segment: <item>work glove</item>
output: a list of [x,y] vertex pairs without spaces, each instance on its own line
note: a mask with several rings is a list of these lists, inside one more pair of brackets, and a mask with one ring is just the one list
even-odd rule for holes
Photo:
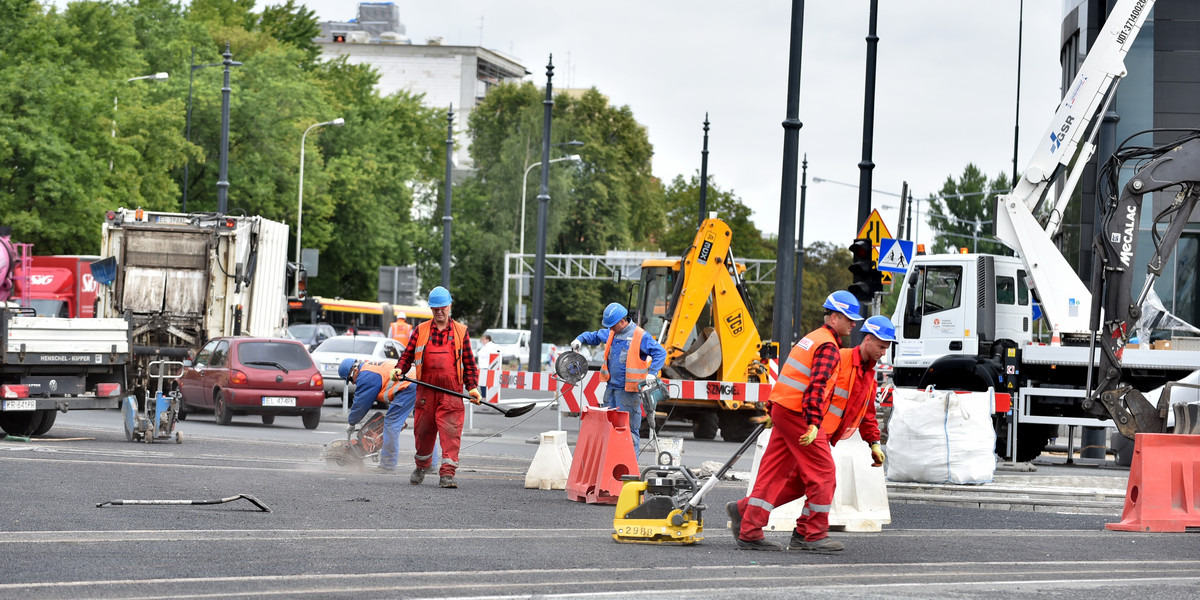
[[576,339],[571,342],[571,347],[572,351],[576,352],[580,351],[582,346],[581,342],[577,339]]
[[356,424],[349,424],[347,428],[347,432],[352,434],[355,430]]
[[819,427],[816,425],[809,425],[807,432],[798,440],[801,446],[806,446],[812,443],[815,439],[819,431]]
[[870,445],[871,453],[874,461],[872,465],[874,467],[879,467],[883,465],[885,460],[885,455],[879,442],[875,442]]
[[404,373],[398,369],[392,369],[390,376],[390,381],[401,381],[404,377]]
[[472,389],[468,392],[472,399],[470,400],[473,404],[480,405],[482,397],[478,389]]
[[645,381],[650,387],[656,384],[658,380],[657,376],[653,374],[647,374]]
[[771,418],[768,414],[763,414],[750,419],[752,423],[762,424],[764,427],[764,429],[769,429],[773,427],[773,422]]

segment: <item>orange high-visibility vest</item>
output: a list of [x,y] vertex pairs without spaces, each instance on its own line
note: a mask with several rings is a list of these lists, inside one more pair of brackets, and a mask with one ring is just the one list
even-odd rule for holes
[[389,336],[390,337],[400,343],[403,347],[407,347],[413,328],[410,324],[403,320],[397,320],[390,325]]
[[[626,380],[624,388],[625,392],[638,392],[638,387],[646,379],[651,361],[649,355],[646,360],[641,359],[640,345],[645,331],[640,327],[635,326],[635,330],[631,340],[626,362]],[[608,360],[613,340],[617,332],[611,331],[605,346],[604,359],[601,365],[600,376],[600,381],[605,382],[609,381]]]
[[[865,396],[859,396],[866,399],[856,406],[848,406],[853,395],[854,386],[861,363],[861,355],[856,348],[840,349],[840,363],[832,381],[833,392],[829,407],[821,423],[821,428],[831,439],[847,439],[856,431],[866,411],[868,404],[874,396],[873,389]],[[834,434],[839,430],[840,425],[842,434],[834,438]],[[870,387],[874,388],[873,380]]]
[[[462,356],[463,344],[467,337],[467,326],[451,319],[450,324],[453,330],[452,336],[454,344],[454,356],[459,386],[464,383]],[[415,379],[421,380],[423,350],[430,338],[433,321],[429,320],[422,323],[416,327],[417,340],[412,365],[415,369]]]
[[365,371],[372,372],[379,374],[382,380],[383,384],[380,391],[377,396],[377,401],[388,404],[392,401],[397,393],[411,385],[411,382],[405,381],[391,381],[391,374],[398,364],[398,360],[382,360],[380,361],[372,361],[364,363],[359,367],[359,372]]
[[[796,412],[803,413],[803,400],[807,389],[811,382],[811,373],[812,363],[818,348],[827,343],[832,343],[840,347],[839,339],[826,327],[822,326],[808,334],[793,346],[780,372],[778,382],[773,386],[770,401]],[[826,386],[822,403],[826,402],[833,391],[832,379]]]

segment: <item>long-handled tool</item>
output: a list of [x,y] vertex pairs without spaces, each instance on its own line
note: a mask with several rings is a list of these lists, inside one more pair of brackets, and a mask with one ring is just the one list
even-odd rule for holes
[[647,543],[689,545],[704,538],[699,535],[703,530],[702,512],[708,508],[700,503],[703,498],[754,443],[765,428],[765,424],[760,424],[747,438],[730,459],[697,489],[697,480],[686,467],[673,465],[645,467],[640,475],[627,475],[622,477],[626,482],[619,495],[613,525],[613,540],[624,543]]
[[[510,418],[518,417],[527,413],[537,405],[533,403],[508,409],[499,406],[488,402],[480,402],[479,405],[483,406],[487,406],[501,412],[505,417]],[[406,381],[433,389],[438,391],[465,399],[473,400],[472,396],[413,379],[406,376],[401,376],[401,380]]]
[[120,505],[208,505],[232,502],[241,499],[245,499],[249,501],[259,508],[263,512],[271,512],[271,509],[253,496],[248,494],[238,494],[238,495],[226,498],[206,500],[114,500],[98,503],[97,508],[107,505],[119,506]]

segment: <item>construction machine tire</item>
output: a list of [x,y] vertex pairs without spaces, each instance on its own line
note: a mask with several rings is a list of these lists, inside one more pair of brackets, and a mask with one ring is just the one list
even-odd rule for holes
[[719,419],[717,413],[711,411],[693,413],[692,421],[694,438],[699,439],[710,440],[716,437],[719,427]]
[[722,410],[718,416],[722,439],[727,442],[742,443],[755,429],[757,425],[749,420],[757,413],[752,411],[742,410]]
[[18,437],[28,437],[36,431],[41,424],[43,417],[42,411],[36,410],[34,411],[17,411],[0,413],[0,428],[8,435]]
[[58,411],[53,409],[46,409],[37,411],[42,413],[42,420],[39,426],[32,433],[33,436],[41,436],[46,434],[51,429],[55,422],[57,417]]

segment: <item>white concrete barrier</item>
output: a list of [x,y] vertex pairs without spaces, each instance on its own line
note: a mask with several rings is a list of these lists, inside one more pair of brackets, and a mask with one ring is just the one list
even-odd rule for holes
[[567,431],[558,431],[542,432],[539,445],[525,478],[525,489],[565,490],[571,466],[572,456],[567,443]]

